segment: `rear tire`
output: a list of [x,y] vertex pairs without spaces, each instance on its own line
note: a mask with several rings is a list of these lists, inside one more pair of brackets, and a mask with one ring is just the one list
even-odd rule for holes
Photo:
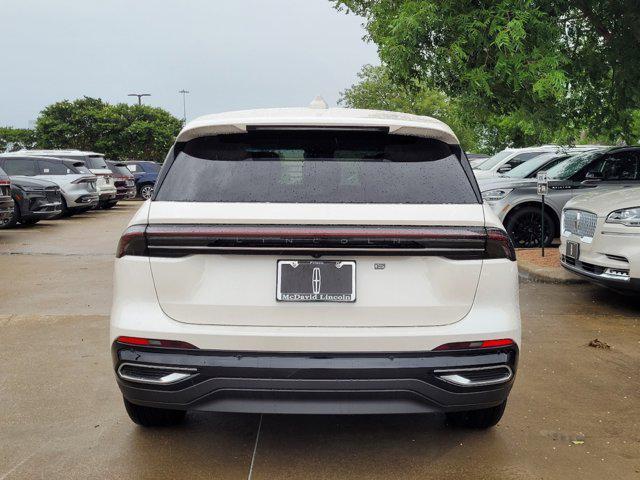
[[496,425],[502,417],[506,406],[506,399],[503,403],[497,406],[485,409],[468,411],[454,412],[450,412],[446,414],[447,422],[454,427],[458,427],[474,429],[487,429]]
[[187,412],[183,410],[173,410],[142,406],[134,404],[123,398],[125,408],[131,420],[137,424],[146,427],[157,427],[178,425],[184,421]]
[[[512,240],[516,248],[531,248],[540,247],[540,232],[541,228],[540,221],[540,208],[529,206],[517,210],[509,215],[506,220],[505,225],[507,233]],[[553,243],[555,224],[551,216],[546,212],[544,213],[545,233],[545,246],[549,246]]]

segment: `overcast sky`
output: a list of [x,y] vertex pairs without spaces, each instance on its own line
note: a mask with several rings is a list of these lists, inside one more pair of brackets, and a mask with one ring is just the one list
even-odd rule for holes
[[182,118],[182,102],[179,90],[185,88],[191,92],[187,99],[187,117],[241,108],[306,105],[317,94],[323,95],[330,105],[335,105],[340,91],[352,84],[362,65],[378,62],[375,46],[362,41],[362,19],[335,11],[327,0],[0,0],[0,43],[2,50],[0,77],[0,125],[28,127],[43,107],[56,101],[87,96],[98,97],[110,102],[134,102],[127,93],[142,92],[153,94],[144,103],[164,108]]

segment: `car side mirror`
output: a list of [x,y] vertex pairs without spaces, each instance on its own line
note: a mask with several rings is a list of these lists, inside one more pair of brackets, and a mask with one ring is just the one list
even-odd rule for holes
[[586,185],[591,185],[596,184],[604,179],[602,172],[594,171],[590,171],[585,175],[585,179],[582,183]]
[[508,164],[505,164],[498,169],[498,173],[504,173],[509,172],[512,168],[512,166]]

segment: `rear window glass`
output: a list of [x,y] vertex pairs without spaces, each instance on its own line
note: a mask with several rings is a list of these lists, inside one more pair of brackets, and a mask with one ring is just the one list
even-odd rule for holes
[[93,156],[86,156],[85,158],[85,162],[87,166],[91,169],[108,169],[108,167],[103,156],[95,156],[91,155]]
[[77,162],[72,165],[72,167],[75,173],[82,174],[87,174],[92,172],[86,166],[83,162]]
[[460,162],[460,149],[437,140],[375,132],[303,130],[271,130],[198,138],[186,143],[174,161],[157,193],[156,199],[164,201],[301,203],[400,203],[423,204],[450,203],[478,203],[474,190]]
[[146,163],[141,164],[141,166],[145,172],[152,173],[158,173],[160,170],[160,165],[156,163],[148,162]]

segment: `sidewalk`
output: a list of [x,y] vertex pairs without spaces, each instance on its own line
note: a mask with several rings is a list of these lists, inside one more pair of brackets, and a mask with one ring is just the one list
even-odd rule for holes
[[537,282],[546,283],[578,284],[587,282],[580,277],[569,272],[560,266],[559,251],[557,247],[545,248],[545,257],[541,257],[541,251],[539,248],[531,249],[517,249],[517,258],[519,270],[519,274],[521,278]]

